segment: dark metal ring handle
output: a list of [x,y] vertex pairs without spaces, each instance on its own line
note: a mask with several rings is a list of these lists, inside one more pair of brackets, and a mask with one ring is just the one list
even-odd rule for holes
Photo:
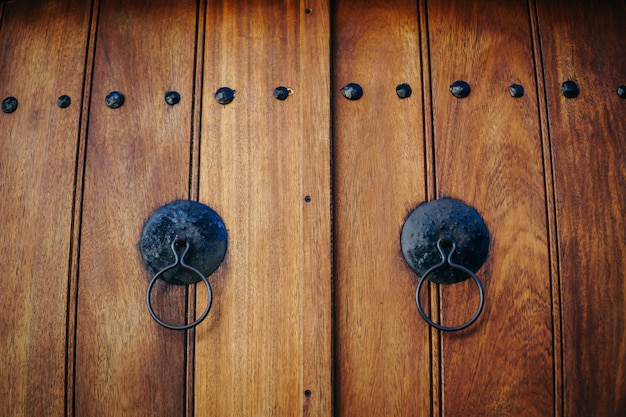
[[[430,268],[423,274],[418,283],[416,291],[416,303],[419,312],[425,321],[431,326],[443,331],[458,331],[466,328],[475,322],[481,313],[484,306],[484,289],[480,280],[474,272],[467,268],[452,261],[452,257],[456,249],[456,245],[450,237],[446,236],[441,236],[437,242],[437,247],[442,258],[440,262]],[[453,327],[449,327],[443,326],[432,321],[430,317],[425,313],[420,301],[420,291],[424,281],[430,273],[447,264],[452,268],[454,268],[472,277],[478,286],[480,294],[480,300],[478,308],[473,317],[467,322],[461,325]],[[452,246],[447,256],[442,246],[444,242],[452,244]]]
[[[212,306],[213,294],[211,285],[206,276],[197,269],[186,263],[184,259],[190,247],[188,239],[178,237],[172,241],[171,248],[175,257],[175,262],[159,271],[152,279],[149,284],[147,291],[146,300],[149,312],[154,320],[161,325],[169,329],[178,330],[185,330],[196,326],[206,318]],[[198,319],[191,323],[178,326],[169,324],[161,320],[155,313],[150,300],[151,291],[156,281],[166,272],[178,266],[193,272],[206,284],[208,291],[208,301],[206,309]],[[184,250],[180,258],[176,249],[176,245],[184,242],[185,246]]]

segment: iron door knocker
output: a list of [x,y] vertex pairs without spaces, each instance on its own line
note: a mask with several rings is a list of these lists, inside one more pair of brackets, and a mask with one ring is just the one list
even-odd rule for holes
[[[466,328],[477,320],[484,308],[484,288],[476,273],[487,258],[490,240],[489,232],[482,218],[475,209],[456,199],[444,198],[419,205],[407,218],[401,231],[401,245],[404,258],[413,271],[420,276],[416,290],[416,303],[419,313],[429,325],[443,331],[458,331]],[[448,327],[434,322],[425,312],[420,302],[420,292],[425,280],[440,284],[450,284],[463,281],[472,277],[479,290],[480,301],[477,310],[470,320],[461,325]]]
[[[144,226],[139,246],[145,266],[153,275],[146,292],[146,301],[149,313],[156,322],[169,329],[182,330],[194,327],[206,318],[211,308],[213,300],[213,290],[208,278],[221,264],[227,249],[227,232],[221,217],[208,206],[192,201],[176,201],[157,209]],[[151,301],[151,293],[155,284],[160,279],[174,285],[187,285],[202,282],[207,286],[208,300],[205,310],[195,321],[184,325],[173,325],[165,322],[155,313]]]

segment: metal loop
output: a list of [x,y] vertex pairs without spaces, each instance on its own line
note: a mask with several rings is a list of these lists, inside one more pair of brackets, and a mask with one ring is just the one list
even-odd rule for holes
[[[455,242],[448,236],[441,236],[437,242],[437,247],[442,257],[441,261],[426,271],[420,279],[417,286],[416,293],[416,304],[419,312],[425,321],[431,326],[443,331],[458,331],[466,328],[475,322],[481,313],[484,306],[484,289],[480,280],[475,273],[467,268],[452,261],[452,257],[456,248]],[[420,291],[424,281],[428,275],[437,269],[447,264],[453,268],[459,270],[473,278],[479,288],[480,296],[480,300],[478,308],[473,317],[467,322],[461,325],[453,327],[449,327],[443,326],[432,321],[430,317],[425,313],[420,301]],[[452,247],[447,257],[442,246],[443,241],[451,243]]]
[[[154,320],[161,325],[169,329],[178,330],[185,330],[196,326],[205,319],[211,309],[213,297],[213,292],[210,283],[203,273],[185,262],[184,258],[188,251],[190,246],[187,239],[178,237],[172,241],[171,248],[175,257],[175,262],[172,264],[164,268],[155,275],[150,282],[147,291],[146,300],[149,312]],[[208,301],[206,309],[198,319],[191,323],[178,326],[169,324],[161,320],[155,313],[150,300],[150,294],[155,283],[160,276],[166,272],[178,266],[178,265],[193,272],[199,276],[206,285],[208,290]],[[179,257],[175,247],[177,243],[184,242],[185,244],[185,248],[181,256]]]

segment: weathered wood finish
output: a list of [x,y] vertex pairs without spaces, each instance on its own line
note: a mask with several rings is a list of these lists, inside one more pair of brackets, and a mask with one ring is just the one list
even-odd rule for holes
[[[10,95],[19,100],[18,110],[10,114],[0,113],[0,211],[2,218],[0,229],[0,246],[2,278],[0,282],[0,295],[2,302],[0,341],[0,416],[61,416],[65,415],[66,341],[69,265],[71,246],[76,157],[78,141],[83,77],[90,7],[78,1],[48,2],[25,1],[0,5],[3,15],[0,31],[0,101]],[[74,102],[68,109],[60,109],[55,101],[62,94],[70,95]]]
[[[399,246],[399,233],[405,218],[412,209],[425,199],[425,175],[419,31],[417,5],[415,1],[362,2],[357,6],[351,1],[334,2],[333,17],[333,164],[335,276],[334,280],[336,416],[431,415],[431,389],[429,328],[418,315],[414,300],[416,278],[404,261]],[[340,89],[351,81],[363,86],[364,96],[356,102],[343,98]],[[394,91],[399,83],[409,83],[414,91],[411,97],[401,100]]]
[[[626,4],[622,1],[587,2],[583,1],[537,1],[538,20],[540,28],[554,175],[561,289],[563,332],[564,416],[626,416],[626,345],[623,338],[626,325],[626,230],[626,146],[624,132],[626,128],[626,101],[616,94],[617,86],[626,84],[626,58],[623,51],[623,41],[626,37]],[[560,84],[567,80],[575,80],[581,88],[578,99],[566,99],[561,95]]]
[[[78,287],[75,399],[77,416],[183,416],[185,405],[185,333],[166,330],[151,319],[145,305],[145,293],[149,277],[141,262],[137,244],[144,223],[155,209],[173,200],[187,198],[188,194],[195,35],[196,2],[102,0],[100,4],[86,153],[79,278]],[[165,319],[176,324],[185,321],[186,289],[159,283],[152,292],[155,310]],[[115,111],[105,106],[105,96],[112,90],[119,90],[127,97],[123,106]],[[168,106],[164,100],[164,93],[170,90],[177,90],[183,99],[177,106]]]
[[[222,214],[228,230],[230,245],[226,260],[214,278],[215,302],[209,318],[196,331],[196,416],[318,416],[331,414],[330,199],[329,68],[328,10],[326,2],[223,1],[209,3],[207,8],[200,172],[200,199]],[[237,91],[234,101],[225,107],[214,100],[215,91],[225,85]],[[274,88],[282,85],[292,89],[294,93],[283,102],[273,97]],[[198,298],[198,307],[206,302],[203,292]]]
[[[447,416],[545,416],[553,413],[553,376],[551,300],[543,159],[527,2],[493,1],[482,2],[438,1],[428,3],[436,180],[437,195],[459,198],[476,207],[488,225],[492,238],[488,260],[478,274],[485,285],[486,305],[482,317],[470,328],[458,334],[442,334],[443,414]],[[472,316],[478,302],[478,292],[474,283],[470,281],[441,289],[441,315],[443,323],[460,324]],[[473,88],[468,98],[456,99],[447,89],[456,80],[465,80]],[[512,83],[524,85],[525,95],[517,100],[508,91]]]

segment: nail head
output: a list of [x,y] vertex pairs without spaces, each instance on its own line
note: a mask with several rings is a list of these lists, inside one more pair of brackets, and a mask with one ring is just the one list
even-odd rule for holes
[[290,94],[290,89],[286,87],[282,86],[280,86],[275,88],[274,93],[274,97],[279,100],[286,100]]
[[471,89],[470,85],[466,82],[462,80],[456,80],[449,88],[449,89],[452,95],[458,98],[464,98],[470,95]]
[[521,98],[524,94],[524,87],[518,84],[512,84],[510,87],[509,91],[511,96],[515,98]]
[[409,84],[405,83],[401,83],[403,84],[399,84],[396,88],[396,92],[399,98],[403,99],[406,98],[410,97],[412,93],[412,90]]
[[16,98],[11,96],[9,96],[2,101],[2,111],[5,113],[10,113],[14,112],[17,108],[18,106],[18,102]]
[[112,91],[106,96],[105,100],[106,104],[109,108],[116,109],[120,107],[124,104],[125,98],[123,94],[121,92],[117,91]]
[[567,98],[576,98],[579,94],[580,93],[579,86],[573,81],[569,80],[567,81],[566,81],[562,84],[561,89],[563,96]]
[[363,94],[363,90],[361,86],[359,84],[353,83],[349,83],[343,87],[341,91],[343,96],[350,100],[357,100],[361,98]]
[[228,87],[221,87],[216,91],[215,96],[216,101],[221,104],[224,105],[231,103],[234,100],[235,96],[235,91],[232,89]]
[[178,104],[180,101],[181,97],[179,93],[175,91],[168,91],[170,92],[166,92],[164,98],[167,104],[171,106]]
[[57,104],[59,108],[66,108],[70,106],[71,104],[71,98],[67,95],[61,95],[57,100]]

